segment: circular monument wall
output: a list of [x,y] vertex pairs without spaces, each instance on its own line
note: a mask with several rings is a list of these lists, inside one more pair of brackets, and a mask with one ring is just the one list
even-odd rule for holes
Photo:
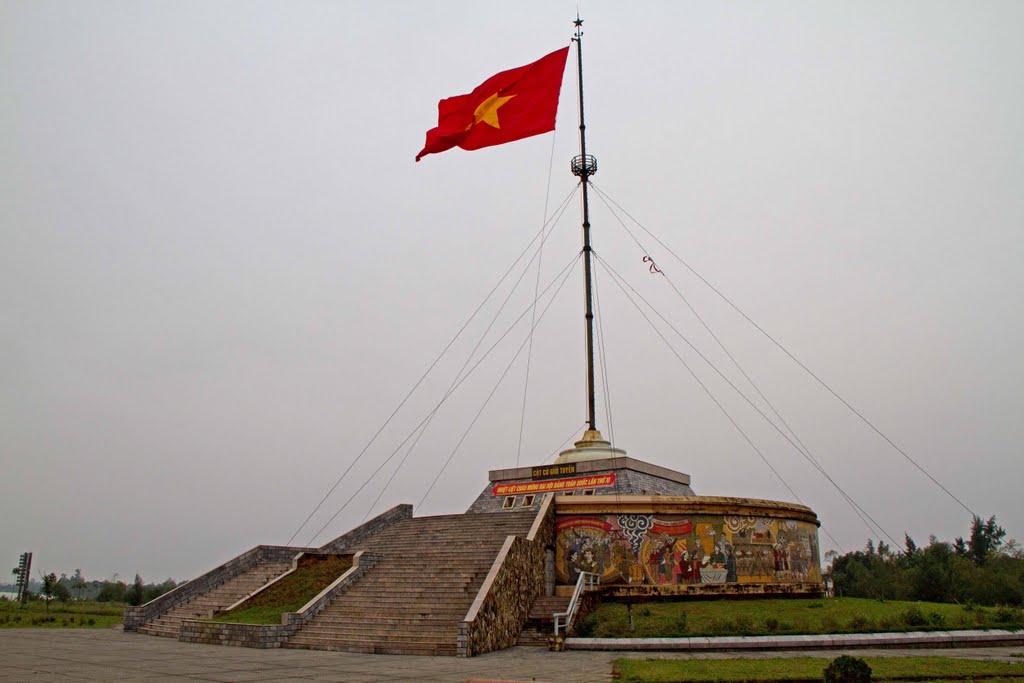
[[821,594],[822,588],[818,538],[819,521],[812,509],[801,505],[757,499],[693,496],[607,496],[557,496],[556,502],[555,566],[559,593],[570,591],[581,571],[596,572],[604,589],[622,595]]

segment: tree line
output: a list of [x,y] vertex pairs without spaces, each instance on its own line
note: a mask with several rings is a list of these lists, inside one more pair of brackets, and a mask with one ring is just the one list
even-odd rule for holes
[[993,516],[986,520],[974,516],[968,538],[957,537],[952,543],[940,541],[934,536],[930,536],[928,545],[921,547],[905,533],[904,548],[898,551],[881,541],[876,544],[869,540],[864,549],[840,555],[834,553],[826,577],[832,581],[834,593],[839,596],[987,605],[1006,605],[1019,606],[1024,604],[1024,550],[1014,539],[1006,540],[1006,533]]
[[[64,573],[58,577],[56,573],[42,574],[40,580],[32,579],[29,583],[29,599],[41,598],[47,600],[55,599],[64,602],[76,600],[92,600],[102,602],[123,602],[132,605],[140,605],[150,601],[175,588],[178,584],[170,578],[158,583],[144,581],[138,573],[130,584],[118,579],[116,574],[110,580],[87,580],[79,568],[70,576]],[[0,584],[0,590],[8,589],[6,585]]]

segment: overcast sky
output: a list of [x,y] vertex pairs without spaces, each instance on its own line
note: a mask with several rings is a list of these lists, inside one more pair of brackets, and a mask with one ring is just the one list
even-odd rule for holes
[[[500,70],[525,64],[569,43],[576,2],[0,2],[0,562],[34,550],[36,568],[104,576],[188,579],[259,543],[286,543],[575,185],[567,164],[578,148],[574,55],[567,66],[556,133],[475,152],[454,150],[413,163],[441,98],[467,92]],[[1024,3],[928,2],[587,2],[584,6],[588,150],[598,157],[596,184],[867,417],[970,508],[1023,538],[1024,387],[1024,95]],[[642,252],[595,194],[592,237],[599,255],[763,409],[771,414],[668,283],[674,282],[836,482],[895,538],[964,535],[971,517],[638,228]],[[528,333],[522,321],[445,403],[373,510],[419,500],[450,455],[451,463],[416,514],[461,513],[486,484],[488,469],[545,462],[585,420],[581,270],[577,267],[535,331],[521,443],[527,352],[521,353],[459,449],[453,451]],[[690,473],[697,494],[794,499],[602,269],[597,270],[613,431],[602,407],[598,426],[634,457]],[[862,547],[870,532],[828,482],[652,313],[648,315],[797,495],[822,518],[824,549]],[[295,540],[306,544],[438,403],[508,294],[508,279]],[[575,196],[542,250],[540,284],[545,287],[580,250],[580,200]],[[320,544],[363,520],[406,451],[402,449],[315,540]],[[477,359],[534,300],[535,260],[477,352]],[[669,280],[649,274],[644,254],[655,259]]]

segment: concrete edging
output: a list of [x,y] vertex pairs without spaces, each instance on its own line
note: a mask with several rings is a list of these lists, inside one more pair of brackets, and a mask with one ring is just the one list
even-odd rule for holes
[[141,606],[127,607],[124,613],[123,631],[133,631],[177,606],[188,602],[197,596],[209,591],[229,580],[263,563],[291,559],[296,553],[316,549],[300,547],[260,545],[252,548],[198,577],[180,584],[174,589]]
[[670,638],[586,638],[570,637],[565,640],[565,649],[584,650],[655,651],[710,652],[714,651],[836,649],[867,648],[911,648],[930,647],[945,648],[1004,645],[1024,645],[1024,631],[994,630],[965,630],[958,631],[905,632],[901,633],[858,633],[852,634]]
[[300,552],[291,559],[291,568],[277,577],[259,587],[254,591],[238,600],[234,603],[222,610],[222,612],[229,612],[238,607],[245,602],[254,597],[296,571],[299,561],[306,552]]
[[364,551],[357,551],[353,557],[353,563],[350,568],[297,611],[282,614],[281,624],[244,624],[192,619],[183,620],[178,640],[182,642],[225,645],[258,648],[280,648],[284,642],[312,620],[326,605],[343,593],[375,564],[376,557]]

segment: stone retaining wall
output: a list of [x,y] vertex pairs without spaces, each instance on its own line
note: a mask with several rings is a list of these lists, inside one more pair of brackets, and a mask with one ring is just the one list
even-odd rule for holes
[[290,561],[296,554],[315,549],[300,547],[259,545],[249,550],[197,578],[182,584],[165,594],[141,606],[126,608],[124,616],[124,631],[133,631],[171,609],[213,589],[238,575],[242,574],[262,563]]
[[194,620],[183,620],[178,641],[184,642],[246,647],[261,648],[278,648],[291,633],[286,625],[261,625],[241,624]]

